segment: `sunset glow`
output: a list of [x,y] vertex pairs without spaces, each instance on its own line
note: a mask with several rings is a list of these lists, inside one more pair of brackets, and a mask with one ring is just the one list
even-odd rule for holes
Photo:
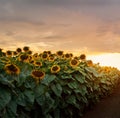
[[110,53],[106,54],[94,55],[89,55],[87,59],[89,59],[93,60],[94,63],[100,63],[101,66],[109,66],[118,68],[120,71],[120,54],[118,53]]
[[[48,50],[65,50],[81,54],[81,53],[85,53],[87,55],[93,55],[88,57],[96,62],[100,61],[101,65],[109,65],[114,66],[120,68],[118,62],[120,58],[119,54],[120,50],[120,19],[119,15],[120,7],[120,0],[1,0],[0,3],[0,48],[12,50],[14,50],[18,47],[30,46],[33,50],[37,51]],[[99,53],[101,55],[95,55]]]

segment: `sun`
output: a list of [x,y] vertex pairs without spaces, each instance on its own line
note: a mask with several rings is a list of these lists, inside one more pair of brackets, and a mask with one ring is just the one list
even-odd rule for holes
[[118,68],[120,71],[120,54],[118,53],[103,53],[105,54],[93,55],[89,55],[88,54],[87,59],[89,59],[93,60],[94,63],[100,63],[101,66],[109,66]]

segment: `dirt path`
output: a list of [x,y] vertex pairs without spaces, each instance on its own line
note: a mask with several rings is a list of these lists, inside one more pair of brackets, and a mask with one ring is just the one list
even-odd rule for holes
[[84,118],[120,118],[120,84],[115,90],[112,95],[108,97],[103,99],[90,110],[88,111],[87,112],[83,117]]

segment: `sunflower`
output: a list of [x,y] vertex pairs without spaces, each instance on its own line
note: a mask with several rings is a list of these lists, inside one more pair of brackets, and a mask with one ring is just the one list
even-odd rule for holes
[[27,52],[30,56],[32,53],[32,51],[30,50]]
[[58,57],[62,57],[63,55],[63,51],[57,51],[56,54]]
[[6,56],[11,57],[12,55],[12,51],[8,50],[7,52],[6,50]]
[[44,72],[40,70],[33,70],[31,73],[31,75],[34,79],[38,80],[38,81],[43,79],[45,76],[45,72]]
[[24,46],[26,47],[23,47],[24,52],[28,52],[29,51],[29,47],[28,46]]
[[16,51],[17,52],[19,53],[23,51],[22,50],[21,48],[17,48]]
[[32,57],[34,60],[38,60],[39,58],[39,57],[38,53],[34,53]]
[[19,67],[13,64],[6,64],[4,68],[6,72],[6,73],[10,74],[14,74],[17,75],[21,72],[20,71]]
[[47,51],[47,54],[50,55],[51,53],[51,51]]
[[86,62],[88,66],[93,66],[93,64],[92,60],[87,60]]
[[48,54],[47,53],[43,53],[41,56],[41,57],[43,60],[47,60],[48,58]]
[[73,57],[73,55],[74,54],[70,53],[70,56]]
[[14,57],[15,56],[18,54],[15,50],[13,53]]
[[55,60],[54,56],[49,56],[48,59],[49,61],[53,62]]
[[60,70],[60,66],[58,65],[53,65],[51,68],[51,73],[58,73]]
[[67,54],[64,54],[64,58],[66,59],[70,59],[71,57],[69,53],[65,53]]
[[36,66],[40,66],[38,67],[42,66],[42,62],[38,61],[34,61],[34,65]]
[[30,63],[33,64],[34,64],[34,60],[30,60]]
[[79,61],[77,59],[73,59],[71,60],[70,61],[70,66],[75,67],[79,65]]
[[79,58],[76,56],[73,58],[78,60]]
[[81,60],[86,60],[86,55],[85,54],[81,54],[80,57]]
[[25,62],[29,62],[29,55],[27,54],[21,54],[19,57],[19,61]]

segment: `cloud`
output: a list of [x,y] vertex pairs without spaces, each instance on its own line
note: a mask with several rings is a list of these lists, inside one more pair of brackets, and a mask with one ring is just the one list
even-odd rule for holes
[[56,50],[54,49],[76,50],[83,50],[86,46],[86,51],[94,51],[103,52],[107,51],[115,52],[115,51],[119,52],[120,43],[119,39],[120,35],[120,28],[119,15],[120,7],[119,9],[120,1],[118,0],[0,0],[0,27],[2,27],[0,30],[0,46],[6,47],[10,47],[21,46],[29,44],[33,47],[37,47],[37,49],[41,47],[44,49],[49,49]]

